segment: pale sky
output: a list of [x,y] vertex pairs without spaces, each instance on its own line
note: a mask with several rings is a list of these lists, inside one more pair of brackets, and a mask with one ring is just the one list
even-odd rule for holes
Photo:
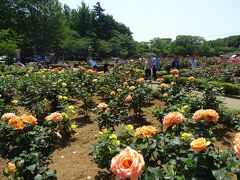
[[[164,38],[170,38],[174,39],[178,35],[195,35],[205,37],[207,40],[220,38],[232,35],[240,35],[240,0],[85,0],[85,2],[90,8],[99,1],[106,13],[112,15],[119,22],[121,22],[128,26],[133,33],[134,39],[138,41],[148,41],[153,38],[157,37]],[[72,8],[76,8],[81,4],[81,0],[59,0],[63,4],[67,4]]]

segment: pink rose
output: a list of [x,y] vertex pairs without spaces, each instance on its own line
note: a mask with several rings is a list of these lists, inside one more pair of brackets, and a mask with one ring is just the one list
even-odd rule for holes
[[137,180],[140,175],[141,175],[143,166],[145,165],[145,163],[142,155],[137,152],[129,147],[126,147],[126,148],[113,158],[111,162],[111,169],[113,173],[118,177],[116,178],[123,179],[130,178],[130,180]]

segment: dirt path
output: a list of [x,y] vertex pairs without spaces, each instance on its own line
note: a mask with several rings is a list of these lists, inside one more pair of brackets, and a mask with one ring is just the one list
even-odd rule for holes
[[227,97],[225,97],[224,102],[225,105],[229,108],[233,109],[240,110],[240,99],[231,98]]
[[[59,180],[83,180],[88,179],[107,180],[114,179],[108,171],[100,169],[95,163],[91,161],[91,157],[89,154],[91,151],[90,145],[95,141],[95,135],[99,132],[96,121],[96,115],[91,112],[89,117],[84,117],[77,120],[78,124],[78,128],[75,130],[76,132],[72,137],[70,141],[69,140],[63,141],[63,144],[56,150],[54,152],[51,156],[52,162],[48,168],[57,170],[57,176]],[[145,116],[140,119],[131,119],[132,123],[134,127],[138,127],[144,125],[152,125],[159,128],[159,122],[149,113],[150,107],[143,109]],[[162,107],[164,104],[158,101],[154,101],[153,104],[155,106]]]
[[98,168],[96,164],[92,162],[89,153],[91,152],[90,148],[90,144],[94,142],[95,136],[98,131],[97,126],[93,119],[94,115],[91,114],[89,117],[80,118],[77,122],[78,122],[78,128],[75,130],[76,132],[72,137],[69,143],[67,141],[58,149],[51,155],[52,163],[49,168],[57,170],[57,175],[59,180],[68,180],[89,179],[96,179],[96,175],[102,170]]

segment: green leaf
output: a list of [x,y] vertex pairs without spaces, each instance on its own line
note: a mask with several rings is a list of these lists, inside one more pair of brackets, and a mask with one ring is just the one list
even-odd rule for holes
[[43,176],[39,174],[33,178],[35,179],[33,180],[42,180],[43,178]]
[[172,165],[168,165],[165,170],[167,174],[165,177],[167,179],[174,179],[175,177],[175,172]]
[[31,171],[31,172],[35,170],[36,166],[34,163],[33,165],[31,165],[27,167],[26,168]]
[[226,180],[231,178],[227,176],[226,177],[227,170],[226,172],[225,168],[224,168],[217,170],[213,170],[212,173],[214,177],[218,180]]
[[160,168],[158,167],[153,168],[155,167],[150,167],[149,166],[148,171],[154,174],[156,179],[157,176],[159,179],[164,179],[163,173],[162,172]]
[[49,177],[55,177],[56,175],[56,171],[52,170],[50,170],[46,172],[46,175]]

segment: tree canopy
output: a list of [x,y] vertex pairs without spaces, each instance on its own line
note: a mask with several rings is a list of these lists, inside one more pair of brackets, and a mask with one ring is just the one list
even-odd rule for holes
[[23,57],[38,55],[44,56],[50,53],[55,53],[59,59],[64,55],[64,59],[69,60],[85,60],[89,54],[90,48],[94,58],[99,59],[108,58],[112,56],[116,57],[129,58],[140,57],[151,51],[163,57],[170,55],[196,55],[203,56],[218,55],[227,53],[240,51],[240,36],[232,36],[225,38],[211,41],[207,41],[203,38],[198,36],[180,35],[173,41],[170,39],[155,38],[147,42],[138,42],[134,41],[131,30],[124,24],[115,20],[113,16],[106,14],[105,10],[98,1],[93,7],[89,7],[86,3],[82,1],[79,7],[75,9],[71,9],[67,4],[62,5],[58,0],[5,0],[0,2],[0,55],[6,55],[13,58],[19,48]]

